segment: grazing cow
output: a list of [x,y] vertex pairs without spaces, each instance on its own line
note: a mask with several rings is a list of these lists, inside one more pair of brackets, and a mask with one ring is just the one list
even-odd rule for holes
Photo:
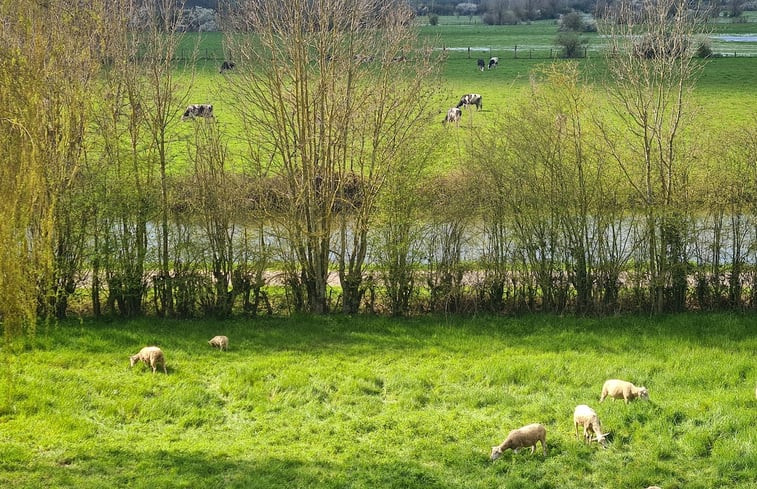
[[470,105],[476,105],[478,111],[482,109],[482,96],[479,94],[467,94],[462,96],[459,102],[456,107],[459,108],[463,106],[467,107]]
[[478,69],[482,71],[483,72],[485,68],[486,65],[484,59],[478,59],[477,62]]
[[494,67],[498,66],[498,57],[491,57],[488,64],[488,69],[492,69]]
[[446,125],[446,123],[450,123],[454,122],[456,125],[456,127],[459,127],[459,122],[461,118],[462,113],[461,109],[456,107],[448,109],[447,114],[441,124]]
[[187,107],[181,119],[183,121],[192,119],[192,120],[196,117],[213,118],[213,106],[210,104],[192,104]]
[[235,63],[232,61],[224,61],[221,66],[220,71],[220,73],[225,73],[223,72],[229,71],[235,68]]
[[370,55],[358,54],[354,55],[354,60],[360,63],[370,63],[374,61],[374,57]]

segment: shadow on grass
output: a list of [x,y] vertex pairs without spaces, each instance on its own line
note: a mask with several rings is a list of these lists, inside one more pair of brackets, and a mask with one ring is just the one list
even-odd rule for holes
[[331,316],[302,316],[286,318],[235,319],[226,321],[208,320],[162,320],[153,318],[65,323],[52,328],[45,335],[53,336],[55,344],[99,349],[116,347],[126,349],[152,344],[194,352],[208,351],[207,339],[219,333],[230,337],[230,352],[309,351],[348,349],[387,350],[412,350],[422,347],[466,348],[477,342],[501,341],[510,345],[515,342],[534,351],[562,352],[568,339],[572,349],[637,349],[636,340],[654,341],[674,338],[678,342],[721,348],[726,344],[753,338],[754,317],[750,315],[718,314],[682,314],[661,317],[629,316],[609,318],[584,318],[532,315],[515,318],[487,316],[470,318],[442,317],[403,318]]
[[80,456],[60,456],[45,463],[39,463],[16,474],[5,472],[4,478],[13,482],[16,488],[35,487],[44,480],[47,487],[75,487],[186,488],[233,488],[262,489],[291,488],[325,489],[351,487],[413,489],[444,489],[458,486],[441,480],[435,470],[407,460],[382,461],[354,460],[339,464],[322,460],[302,460],[272,455],[255,457],[262,454],[251,454],[249,459],[209,454],[198,451],[177,451],[153,450],[145,446],[143,450],[115,449],[105,450],[100,453],[87,453]]

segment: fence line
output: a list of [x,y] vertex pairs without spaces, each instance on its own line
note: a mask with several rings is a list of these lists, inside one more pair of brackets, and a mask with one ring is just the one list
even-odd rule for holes
[[[474,60],[480,57],[487,57],[498,56],[500,61],[511,59],[551,59],[564,58],[564,48],[554,47],[543,47],[539,48],[525,47],[521,45],[515,45],[511,48],[455,47],[442,46],[436,49],[446,54],[448,59],[470,59]],[[741,52],[736,50],[732,51],[714,52],[710,58],[750,58],[757,57],[757,54],[750,52]],[[585,47],[580,49],[580,56],[574,56],[575,59],[603,56],[603,50]]]
[[[480,57],[488,57],[497,56],[500,61],[511,59],[553,59],[564,58],[564,49],[556,47],[531,48],[520,45],[515,45],[511,48],[454,47],[442,46],[434,49],[445,53],[448,59],[470,59],[474,60]],[[194,50],[181,49],[178,54],[172,60],[177,62],[200,61],[208,61],[221,62],[228,59],[233,59],[233,56],[227,56],[223,50],[216,50],[208,48],[201,48],[194,57]],[[757,54],[749,52],[741,52],[735,50],[726,52],[714,52],[712,58],[755,58]],[[573,57],[580,59],[601,56],[603,50],[584,47],[580,52],[580,56]]]

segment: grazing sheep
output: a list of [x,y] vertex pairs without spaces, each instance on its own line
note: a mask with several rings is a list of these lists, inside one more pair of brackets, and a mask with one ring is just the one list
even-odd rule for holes
[[[586,405],[579,405],[575,408],[573,417],[576,436],[578,437],[578,426],[583,425],[583,437],[585,442],[591,443],[591,441],[595,440],[604,447],[606,443],[606,435],[610,433],[602,433],[602,431],[598,416],[595,411]],[[591,439],[591,434],[595,434],[595,438]]]
[[546,430],[544,426],[538,423],[534,423],[511,431],[508,435],[506,439],[501,445],[492,447],[491,460],[493,461],[499,458],[505,450],[511,448],[516,454],[520,448],[527,447],[531,447],[531,455],[535,450],[537,442],[541,442],[544,456],[547,456],[546,439]]
[[155,346],[149,346],[143,348],[135,355],[130,356],[130,366],[133,367],[137,362],[141,361],[148,365],[152,368],[153,374],[157,371],[157,364],[161,364],[165,374],[167,374],[164,355],[161,349]]
[[217,347],[221,350],[228,350],[228,338],[225,336],[216,336],[207,342],[212,346]]
[[650,486],[645,489],[662,489],[658,486]]
[[608,395],[614,399],[623,398],[626,404],[630,401],[638,397],[639,398],[648,400],[649,398],[648,390],[644,386],[638,387],[629,382],[616,379],[606,380],[603,386],[600,401],[601,403]]

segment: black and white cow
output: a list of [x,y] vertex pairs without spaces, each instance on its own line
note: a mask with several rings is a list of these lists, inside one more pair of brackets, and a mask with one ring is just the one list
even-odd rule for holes
[[482,96],[479,94],[467,94],[462,96],[459,102],[456,107],[458,108],[463,107],[467,107],[470,105],[475,105],[478,111],[482,109]]
[[181,119],[183,121],[192,119],[192,120],[196,117],[213,118],[213,106],[210,104],[192,104],[187,107]]
[[459,122],[461,118],[462,114],[462,110],[456,107],[452,108],[448,109],[447,113],[445,117],[442,122],[443,125],[454,122],[458,128],[459,126]]
[[498,66],[498,57],[491,57],[488,64],[488,69],[491,69],[497,66]]
[[223,62],[220,69],[220,73],[225,73],[223,72],[229,71],[235,68],[235,63],[232,61],[223,61]]
[[374,57],[370,55],[359,54],[355,54],[357,55],[354,55],[354,60],[360,63],[370,63],[374,61]]
[[483,72],[485,68],[486,64],[484,59],[478,59],[477,62],[478,69],[482,71]]

